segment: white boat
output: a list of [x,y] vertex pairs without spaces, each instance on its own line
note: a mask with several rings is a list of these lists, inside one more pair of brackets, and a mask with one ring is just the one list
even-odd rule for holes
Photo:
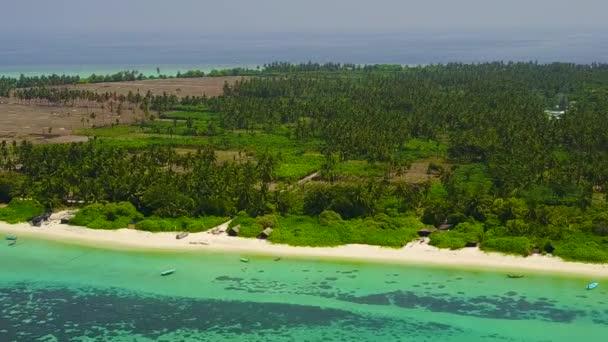
[[593,282],[589,284],[586,287],[587,290],[591,290],[594,289],[599,286],[599,283],[597,282]]
[[172,274],[175,273],[176,270],[174,269],[168,269],[170,270],[166,270],[162,272],[161,271],[161,276],[167,276]]

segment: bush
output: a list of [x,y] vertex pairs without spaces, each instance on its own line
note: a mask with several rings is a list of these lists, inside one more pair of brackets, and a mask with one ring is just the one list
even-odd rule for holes
[[272,214],[267,214],[269,215],[260,216],[256,218],[255,219],[255,223],[259,225],[264,228],[270,227],[271,228],[276,228],[278,225],[278,221],[276,216]]
[[4,208],[0,208],[0,221],[2,221],[13,224],[24,222],[34,217],[43,213],[45,209],[43,205],[38,202],[34,200],[23,200],[13,199],[8,206]]
[[436,247],[441,248],[448,248],[453,250],[458,249],[464,248],[466,246],[467,242],[465,235],[459,232],[439,232],[431,234],[429,244]]
[[587,234],[578,233],[569,235],[565,240],[553,242],[553,254],[567,260],[599,263],[602,262],[608,262],[608,238],[604,237],[585,235]]
[[446,232],[438,232],[432,234],[430,244],[439,248],[459,249],[466,247],[467,243],[471,242],[474,243],[478,243],[483,240],[484,230],[483,224],[475,222],[464,222],[457,225],[453,230]]
[[532,244],[528,238],[524,237],[503,237],[499,238],[493,238],[485,240],[482,244],[481,248],[486,251],[495,251],[510,254],[514,254],[519,255],[526,256],[530,255],[533,249]]
[[199,232],[206,231],[228,221],[228,218],[212,216],[204,216],[206,217],[196,218],[183,217],[174,219],[175,218],[168,218],[150,217],[136,223],[136,229],[153,232],[174,231]]
[[334,212],[326,211],[317,219],[307,216],[298,216],[292,215],[285,217],[279,217],[279,227],[274,231],[269,240],[276,243],[283,243],[296,246],[311,246],[315,247],[326,246],[335,246],[347,244],[366,244],[398,248],[417,237],[417,230],[424,226],[418,219],[411,217],[398,217],[394,218],[382,214],[362,219],[343,220]]
[[581,242],[568,242],[557,246],[553,253],[555,255],[567,260],[600,263],[608,262],[608,251],[602,249],[600,245],[594,241],[585,241]]
[[122,202],[118,203],[109,203],[105,204],[97,203],[89,205],[80,210],[69,223],[95,229],[113,229],[126,228],[130,222],[143,219],[143,215],[137,211],[135,207],[130,202]]
[[329,210],[324,210],[319,216],[319,224],[323,226],[328,226],[334,224],[341,224],[343,220],[339,213]]
[[230,227],[234,227],[240,224],[239,236],[244,237],[257,237],[261,231],[262,232],[265,227],[256,222],[256,220],[243,211],[230,223]]

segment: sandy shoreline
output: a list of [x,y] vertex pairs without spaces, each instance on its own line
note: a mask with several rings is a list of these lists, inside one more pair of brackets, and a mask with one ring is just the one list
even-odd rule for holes
[[608,278],[608,265],[566,262],[557,257],[536,255],[525,258],[494,253],[486,253],[474,247],[456,251],[441,249],[414,241],[401,249],[396,249],[365,245],[348,245],[336,247],[297,247],[273,244],[263,240],[214,235],[209,232],[193,233],[181,240],[177,240],[174,233],[152,233],[130,229],[108,230],[96,230],[80,227],[59,224],[56,219],[40,227],[34,227],[26,223],[13,225],[0,222],[0,233],[49,240],[74,243],[113,249],[127,249],[179,251],[204,251],[298,257],[309,259],[315,258],[387,263],[417,264],[459,268],[478,268],[495,270],[533,272],[588,276],[596,278]]

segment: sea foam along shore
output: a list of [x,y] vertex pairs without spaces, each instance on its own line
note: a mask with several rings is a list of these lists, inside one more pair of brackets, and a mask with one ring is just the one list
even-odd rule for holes
[[[0,222],[0,233],[16,235],[22,238],[33,237],[33,238],[66,242],[105,248],[180,251],[204,251],[251,254],[312,259],[316,258],[325,259],[388,263],[420,264],[458,268],[474,268],[509,271],[536,272],[560,274],[590,276],[596,279],[608,278],[608,264],[590,264],[564,261],[557,257],[538,255],[523,257],[484,252],[475,247],[455,251],[436,248],[425,243],[412,242],[399,249],[388,248],[366,245],[347,245],[335,247],[297,247],[270,243],[264,240],[230,237],[225,234],[215,235],[209,232],[191,233],[186,238],[177,240],[174,233],[152,233],[130,229],[108,230],[97,230],[74,226],[59,224],[58,220],[52,220],[41,227],[34,227],[27,223],[13,225]],[[228,222],[219,227],[225,228]]]

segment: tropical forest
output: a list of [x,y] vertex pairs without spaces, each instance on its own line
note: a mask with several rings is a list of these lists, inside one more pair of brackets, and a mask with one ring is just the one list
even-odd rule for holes
[[78,84],[140,80],[148,77],[133,71],[86,78],[67,76],[0,78],[0,96],[47,105],[105,107],[116,113],[137,112],[134,122],[111,121],[80,128],[78,134],[87,137],[87,142],[36,144],[28,141],[4,140],[0,146],[0,204],[0,221],[21,222],[44,212],[76,207],[80,209],[70,223],[97,229],[118,229],[133,224],[136,229],[151,231],[204,231],[231,220],[230,226],[240,226],[239,236],[255,238],[264,228],[274,228],[269,242],[301,246],[336,246],[346,244],[367,244],[396,249],[418,238],[421,231],[430,236],[430,245],[457,250],[474,244],[484,250],[521,255],[552,254],[567,260],[608,263],[608,64],[520,63],[446,64],[420,66],[293,63],[273,62],[257,69],[236,69],[211,72],[192,71],[163,78],[239,76],[237,81],[225,84],[220,96],[182,96],[171,94],[96,92],[73,86]]

